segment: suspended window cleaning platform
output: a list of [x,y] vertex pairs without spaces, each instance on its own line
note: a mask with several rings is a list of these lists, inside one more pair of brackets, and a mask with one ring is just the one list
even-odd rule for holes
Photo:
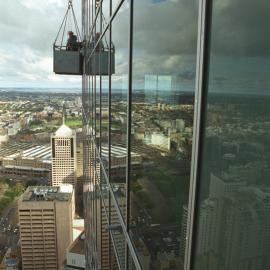
[[[99,41],[97,45],[95,47],[95,42],[92,42],[92,44],[90,44],[89,54],[86,53],[86,56],[90,58],[86,67],[86,74],[89,75],[109,75],[109,61],[111,61],[111,71],[110,69],[111,74],[115,74],[115,51],[114,46],[115,45],[111,44],[111,60],[109,59],[110,55],[110,47],[105,37],[105,46],[103,42],[104,41]],[[99,38],[99,32],[96,37],[96,40],[100,39]],[[94,46],[95,50],[93,52]]]
[[[69,0],[68,7],[54,43],[53,50],[53,57],[54,61],[53,66],[53,70],[56,74],[63,75],[83,75],[83,68],[84,58],[88,57],[85,62],[87,63],[85,73],[88,75],[102,75],[104,76],[109,75],[109,65],[110,49],[111,51],[111,68],[110,73],[115,74],[115,49],[113,44],[109,45],[105,36],[105,46],[98,32],[93,41],[87,43],[82,41],[77,21],[71,0]],[[65,43],[67,33],[69,37],[65,45]]]
[[56,50],[55,48],[54,53],[54,65],[53,69],[56,74],[65,75],[82,75],[83,71],[82,69],[83,65],[83,58],[80,52],[81,51],[76,51]]
[[[53,70],[56,74],[67,75],[82,75],[83,57],[80,51],[82,47],[81,37],[77,21],[71,0],[68,1],[68,7],[54,43],[53,50],[53,57],[54,61],[53,66]],[[69,33],[68,41],[64,44],[66,38],[65,35]],[[72,29],[76,29],[73,33]]]

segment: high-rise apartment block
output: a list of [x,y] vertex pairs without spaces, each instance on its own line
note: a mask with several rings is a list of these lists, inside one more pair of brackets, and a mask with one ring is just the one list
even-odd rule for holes
[[71,244],[72,240],[73,196],[73,189],[71,185],[67,185],[60,187],[51,187],[47,186],[37,187],[29,187],[20,198],[18,202],[18,209],[20,229],[22,264],[24,270],[59,270],[63,269],[67,247]]

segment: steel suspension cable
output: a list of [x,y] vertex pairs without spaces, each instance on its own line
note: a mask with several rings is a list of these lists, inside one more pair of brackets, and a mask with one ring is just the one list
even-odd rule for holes
[[66,22],[68,14],[68,9],[65,14],[64,19],[63,19],[60,27],[58,32],[54,43],[56,43],[57,40],[59,36],[64,23]]

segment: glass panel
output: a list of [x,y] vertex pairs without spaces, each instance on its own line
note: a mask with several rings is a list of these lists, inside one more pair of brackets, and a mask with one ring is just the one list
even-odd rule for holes
[[134,2],[134,40],[132,118],[131,189],[131,235],[139,258],[145,269],[183,269],[183,258],[180,248],[184,248],[186,236],[181,230],[182,225],[185,221],[183,208],[188,203],[192,134],[196,57],[197,15],[197,1],[184,0],[172,1],[144,1],[140,0]]
[[102,8],[103,16],[103,29],[106,26],[109,21],[110,15],[110,0],[103,0]]
[[[99,251],[99,260],[101,267],[101,269],[110,269],[109,265],[110,263],[109,257],[110,249],[110,238],[108,229],[109,223],[109,200],[110,200],[108,187],[103,180],[102,184],[101,193],[102,197],[100,197],[100,200],[97,200],[97,223],[96,225],[99,231],[97,235],[97,240]],[[104,180],[104,177],[101,178]]]
[[85,224],[85,232],[86,240],[87,238],[85,249],[86,247],[86,251],[85,251],[88,263],[92,265],[93,268],[94,266],[98,259],[97,242],[97,235],[101,235],[97,233],[96,220],[97,220],[96,215],[97,214],[96,207],[97,197],[98,199],[97,191],[95,191],[95,187],[94,183],[90,183],[85,183],[84,188],[84,217],[87,221]]
[[[115,48],[115,72],[112,76],[112,94],[111,98],[112,102],[111,109],[111,156],[110,179],[116,198],[120,202],[124,201],[125,193],[126,171],[126,161],[127,151],[126,147],[127,131],[127,91],[128,83],[127,79],[128,65],[128,33],[129,35],[128,18],[126,12],[122,12],[122,6],[112,24],[112,41]],[[124,212],[123,214],[123,218],[125,218]],[[113,59],[113,52],[112,57]]]
[[[136,267],[130,252],[129,250],[128,257],[128,270],[136,270]],[[144,269],[150,269],[148,268],[147,267],[148,264],[143,264],[142,267]]]
[[208,91],[208,103],[203,105],[206,112],[204,138],[203,136],[204,149],[202,157],[202,171],[198,178],[200,182],[200,193],[197,218],[199,219],[196,247],[195,269],[200,270],[256,270],[263,270],[270,269],[269,249],[270,239],[269,227],[270,223],[270,212],[269,208],[270,196],[269,186],[270,172],[269,166],[270,148],[269,140],[270,128],[270,82],[269,78],[270,62],[269,50],[270,46],[267,21],[269,21],[269,1],[261,1],[227,0],[229,1],[213,1],[213,21],[211,47],[210,76]]
[[110,196],[109,187],[108,185],[103,171],[101,169],[101,177],[100,188],[103,201],[103,205],[105,209],[107,215],[109,218],[110,204]]
[[[95,126],[96,140],[96,144],[98,147],[99,150],[100,141],[100,137],[101,137],[100,133],[101,117],[100,91],[100,76],[95,76],[94,79],[94,85],[95,93],[94,91],[95,101],[95,110],[94,114],[95,120]],[[99,57],[96,57],[96,60],[99,64],[100,60]]]

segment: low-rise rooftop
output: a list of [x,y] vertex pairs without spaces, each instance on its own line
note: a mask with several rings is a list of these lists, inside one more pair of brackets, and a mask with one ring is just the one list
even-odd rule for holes
[[43,161],[44,162],[51,162],[51,146],[44,145],[42,146],[36,146],[29,149],[25,150],[24,151],[15,153],[6,157],[6,159],[14,159],[20,156],[21,158],[26,159],[32,160],[35,159],[39,159]]
[[30,201],[52,201],[56,200],[59,201],[68,201],[71,199],[72,195],[72,191],[73,189],[71,185],[68,185],[64,187],[40,186],[31,186],[27,188],[27,189],[21,197],[21,201],[25,202]]

